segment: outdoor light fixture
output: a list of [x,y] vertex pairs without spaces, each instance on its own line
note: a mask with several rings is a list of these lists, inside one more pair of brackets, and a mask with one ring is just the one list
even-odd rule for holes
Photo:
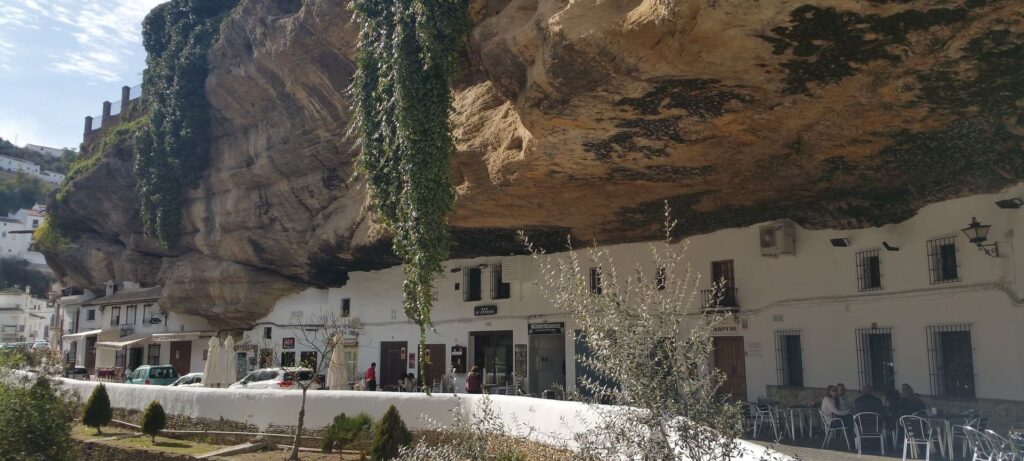
[[1024,201],[1020,198],[1015,197],[1010,199],[1000,200],[994,203],[1000,208],[1005,209],[1017,209],[1024,205]]
[[882,244],[885,249],[889,251],[898,251],[901,249],[897,246],[894,246],[883,240]]
[[998,257],[998,243],[985,244],[991,225],[982,225],[976,218],[972,216],[972,220],[969,225],[961,231],[968,237],[970,242],[976,244],[979,249],[989,256],[994,257]]
[[832,246],[837,247],[846,247],[850,246],[850,242],[849,238],[848,238],[842,237],[844,238],[836,238],[830,239]]

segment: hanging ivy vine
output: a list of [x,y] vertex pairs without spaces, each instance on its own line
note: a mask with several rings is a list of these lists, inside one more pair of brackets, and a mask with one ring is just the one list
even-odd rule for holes
[[450,178],[450,160],[455,151],[450,122],[452,107],[450,84],[456,60],[470,26],[467,0],[357,0],[352,3],[360,27],[359,50],[354,88],[356,120],[363,146],[358,166],[367,179],[371,204],[393,235],[393,248],[404,263],[404,312],[420,329],[420,350],[421,370],[427,365],[423,354],[427,329],[431,324],[430,311],[435,298],[432,284],[450,255],[447,215],[453,207],[454,193]]
[[172,0],[154,8],[143,21],[143,40],[147,55],[147,67],[143,75],[143,96],[150,109],[149,122],[136,139],[135,166],[143,220],[148,234],[156,236],[163,247],[173,247],[180,235],[182,203],[185,187],[196,187],[208,163],[210,143],[210,107],[205,95],[205,84],[208,72],[206,55],[219,34],[220,24],[228,12],[237,4],[238,0]]

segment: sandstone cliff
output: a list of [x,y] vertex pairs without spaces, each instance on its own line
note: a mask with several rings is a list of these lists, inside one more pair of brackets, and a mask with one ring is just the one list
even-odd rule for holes
[[[605,243],[650,239],[656,235],[663,201],[673,204],[684,235],[788,216],[806,227],[860,227],[904,220],[923,204],[965,194],[997,190],[1024,177],[1024,4],[1014,0],[581,0],[473,0],[474,25],[455,90],[458,153],[451,170],[459,195],[451,221],[457,256],[515,253],[514,231],[524,229],[553,246],[567,233]],[[347,272],[396,264],[387,240],[365,210],[365,190],[352,172],[358,149],[346,135],[356,30],[344,0],[246,0],[225,22],[220,40],[211,51],[207,95],[213,107],[215,142],[201,187],[190,192],[184,213],[185,235],[179,248],[167,253],[142,235],[128,145],[108,150],[98,167],[72,183],[59,211],[76,223],[75,241],[47,257],[54,270],[79,284],[95,288],[111,277],[165,285],[162,302],[172,310],[205,315],[221,325],[243,325],[264,314],[281,295],[309,286],[343,285]]]

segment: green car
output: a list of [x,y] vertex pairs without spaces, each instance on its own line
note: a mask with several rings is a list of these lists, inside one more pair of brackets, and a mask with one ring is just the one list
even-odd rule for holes
[[163,385],[169,385],[175,382],[179,377],[177,371],[170,365],[152,366],[154,365],[142,365],[136,369],[125,379],[125,383],[130,384]]

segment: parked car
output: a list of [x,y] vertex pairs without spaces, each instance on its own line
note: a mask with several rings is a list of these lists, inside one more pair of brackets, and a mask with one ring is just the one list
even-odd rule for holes
[[33,343],[31,348],[34,350],[44,350],[49,348],[50,346],[48,342],[46,341],[35,341],[37,342]]
[[170,365],[162,365],[158,366],[150,365],[142,365],[136,369],[125,379],[125,383],[130,384],[163,385],[168,385],[174,383],[179,377],[177,371]]
[[229,389],[294,389],[299,387],[295,381],[305,384],[314,379],[313,370],[306,368],[265,368],[252,371],[241,380],[229,386]]
[[200,372],[196,372],[194,373],[190,373],[180,377],[179,379],[169,386],[192,387],[203,387],[202,381],[204,373]]
[[88,379],[89,375],[88,371],[85,367],[75,366],[69,368],[66,372],[66,377],[73,379],[83,380]]

